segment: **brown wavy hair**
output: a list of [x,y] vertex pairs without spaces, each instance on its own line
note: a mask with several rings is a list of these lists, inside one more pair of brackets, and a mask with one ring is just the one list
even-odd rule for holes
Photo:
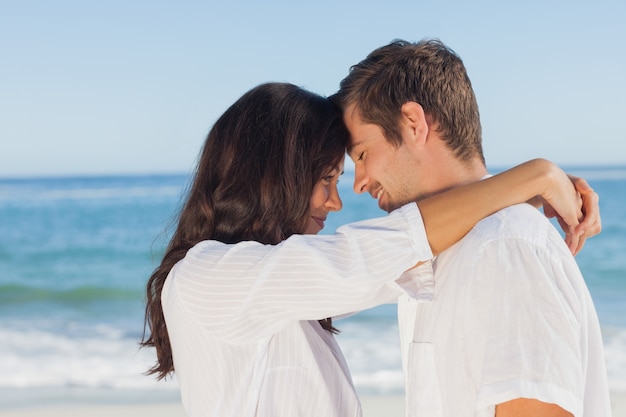
[[[162,379],[174,370],[171,347],[161,304],[161,295],[164,283],[171,269],[194,245],[204,240],[216,240],[226,243],[254,240],[266,244],[277,244],[293,234],[303,233],[308,221],[309,203],[313,189],[320,179],[342,160],[349,137],[342,120],[341,111],[328,99],[287,83],[266,83],[253,88],[236,101],[216,122],[206,138],[192,182],[177,219],[177,225],[160,264],[153,272],[147,284],[147,298],[142,347],[156,347],[157,362],[147,373]],[[319,320],[327,331],[336,332],[330,319]]]

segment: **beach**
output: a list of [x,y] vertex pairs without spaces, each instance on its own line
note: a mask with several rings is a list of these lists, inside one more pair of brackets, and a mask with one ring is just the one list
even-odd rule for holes
[[[10,410],[0,410],[0,417],[81,417],[85,416],[96,417],[108,417],[113,415],[117,417],[135,417],[139,416],[162,417],[185,417],[186,415],[181,404],[177,402],[151,402],[153,403],[133,404],[88,404],[41,407],[34,406]],[[404,415],[404,404],[402,396],[366,396],[361,399],[364,417],[391,417]],[[626,393],[612,393],[611,398],[613,417],[626,417]]]
[[[0,341],[0,417],[112,415],[118,417],[144,415],[184,416],[175,381],[158,381],[144,374],[156,360],[152,349],[139,349],[143,328],[145,283],[160,256],[167,240],[169,224],[187,180],[183,175],[159,176],[45,178],[37,179],[0,179],[0,270]],[[577,259],[594,301],[602,329],[609,385],[615,417],[626,417],[626,262],[623,254],[626,243],[626,220],[622,214],[626,202],[626,167],[569,171],[589,180],[602,199],[603,232],[587,243]],[[362,402],[365,417],[402,416],[404,381],[400,358],[396,305],[383,305],[335,322],[340,331],[337,336]],[[345,209],[328,218],[326,234],[345,223],[379,215],[380,211],[368,198],[352,193],[350,179],[340,183]]]

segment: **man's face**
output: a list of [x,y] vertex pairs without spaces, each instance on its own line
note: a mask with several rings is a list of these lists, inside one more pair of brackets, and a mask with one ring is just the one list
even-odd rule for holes
[[354,192],[359,193],[368,192],[378,200],[379,207],[388,212],[416,199],[420,193],[420,188],[417,180],[419,167],[419,163],[407,146],[404,140],[401,146],[397,147],[387,141],[381,128],[377,125],[364,122],[357,107],[353,104],[347,107],[344,113],[344,121],[351,135],[349,154],[355,165],[355,173]]

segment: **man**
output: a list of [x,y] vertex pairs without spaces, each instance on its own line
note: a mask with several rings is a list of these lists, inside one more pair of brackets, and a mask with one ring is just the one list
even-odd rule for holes
[[[611,414],[600,329],[592,300],[574,259],[559,235],[546,218],[527,203],[505,209],[483,220],[462,240],[414,273],[424,277],[433,274],[434,291],[419,302],[406,296],[399,298],[399,320],[406,385],[406,411],[409,416],[495,416],[500,417],[523,416],[607,416]],[[484,178],[487,174],[481,143],[481,128],[477,102],[461,59],[440,41],[432,40],[415,44],[399,41],[373,51],[366,59],[353,67],[333,99],[342,107],[346,124],[351,134],[350,156],[355,162],[355,192],[370,192],[383,210],[390,211],[408,202]]]

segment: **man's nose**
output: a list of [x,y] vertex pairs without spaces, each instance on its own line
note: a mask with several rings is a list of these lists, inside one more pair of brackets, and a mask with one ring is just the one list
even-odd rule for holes
[[354,177],[354,184],[353,189],[355,193],[360,194],[367,191],[368,182],[368,178],[364,168],[360,168],[362,167],[355,166]]

